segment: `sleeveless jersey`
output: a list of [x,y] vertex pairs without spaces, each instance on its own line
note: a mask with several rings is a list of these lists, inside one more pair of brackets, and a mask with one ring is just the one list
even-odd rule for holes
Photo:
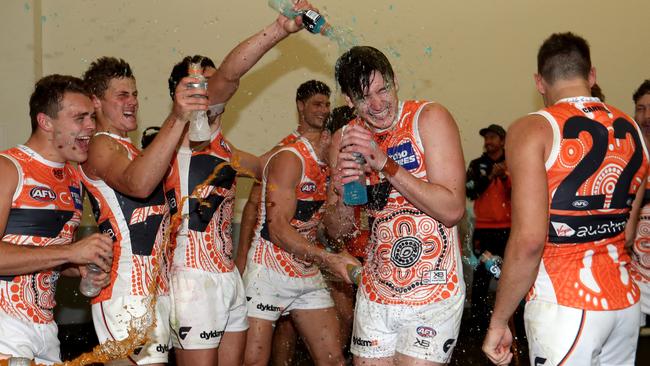
[[[165,237],[165,232],[170,223],[170,211],[161,182],[149,197],[143,199],[127,196],[113,189],[102,180],[90,179],[81,168],[81,174],[100,232],[109,234],[114,242],[110,285],[102,290],[98,296],[93,299],[91,303],[96,303],[116,297],[133,295],[138,296],[150,296],[149,287],[153,280],[157,282],[159,296],[168,293],[167,253],[161,251],[170,249]],[[103,132],[95,134],[109,136],[127,150],[129,159],[134,159],[140,151],[132,144],[130,139],[113,134]],[[160,276],[153,272],[158,265]]]
[[[299,157],[302,165],[302,173],[300,183],[294,188],[297,200],[295,213],[291,221],[291,225],[312,244],[316,246],[317,238],[317,230],[324,212],[324,203],[326,199],[329,169],[327,164],[319,159],[308,140],[302,137],[293,142],[279,149],[271,158],[282,151],[288,151]],[[251,250],[249,252],[249,260],[264,266],[281,274],[292,277],[313,277],[319,273],[319,268],[311,262],[302,260],[274,244],[270,240],[266,211],[266,204],[267,176],[265,167],[264,176],[262,182],[262,195],[258,209],[258,222],[256,226]]]
[[[464,293],[464,287],[460,257],[460,244],[456,227],[448,228],[438,221],[419,210],[395,189],[381,173],[374,171],[369,177],[367,210],[370,217],[370,245],[360,287],[371,301],[387,304],[422,305],[437,302]],[[427,181],[424,150],[419,133],[418,120],[421,110],[429,103],[420,101],[406,101],[401,103],[396,124],[387,131],[373,134],[375,141],[386,154],[416,178]],[[349,123],[364,126],[364,122],[357,118]]]
[[235,195],[235,184],[236,172],[230,165],[232,153],[224,138],[221,129],[212,133],[210,145],[201,151],[193,151],[188,147],[181,147],[173,160],[171,171],[166,181],[165,187],[174,199],[170,205],[173,211],[184,199],[180,221],[174,218],[171,237],[175,239],[173,262],[174,268],[192,268],[215,273],[231,272],[234,267],[232,256],[232,224]]
[[546,118],[553,130],[553,148],[546,163],[549,209],[548,234],[537,277],[528,297],[579,309],[592,310],[615,310],[629,307],[639,300],[639,290],[630,277],[626,267],[630,259],[624,248],[625,240],[624,230],[636,192],[644,184],[648,166],[648,160],[642,136],[636,123],[622,112],[591,97],[577,97],[560,100],[554,105],[536,113]]
[[[81,185],[78,173],[70,163],[58,163],[47,160],[27,146],[20,145],[0,153],[14,164],[18,173],[18,183],[15,191],[2,241],[16,245],[37,246],[63,245],[73,243],[75,231],[79,225],[83,207]],[[21,320],[41,324],[53,322],[53,309],[56,305],[55,298],[56,283],[59,276],[59,269],[53,269],[35,273],[13,276],[0,276],[0,308],[2,312]]]
[[283,138],[277,145],[278,146],[285,146],[294,142],[300,137],[300,135],[297,130],[294,130],[288,135]]
[[640,212],[636,235],[632,250],[632,259],[629,268],[634,280],[638,282],[650,283],[650,175],[646,181],[646,187],[644,200],[644,204]]

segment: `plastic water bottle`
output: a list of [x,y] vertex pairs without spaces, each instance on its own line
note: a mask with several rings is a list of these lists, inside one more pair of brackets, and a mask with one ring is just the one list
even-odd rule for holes
[[93,284],[93,280],[99,275],[103,273],[103,270],[94,264],[88,264],[86,267],[88,271],[86,277],[81,279],[80,285],[79,289],[82,294],[87,297],[93,297],[97,296],[100,292],[101,288]]
[[[365,181],[365,175],[363,175],[358,178],[360,179],[350,182],[346,183],[343,188],[343,200],[346,205],[353,206],[358,205],[362,205],[366,204],[368,200],[367,195],[367,191]],[[362,165],[365,164],[365,160],[362,154],[357,152],[353,152],[356,162]]]
[[[207,112],[202,110],[200,111],[193,111],[190,118],[190,123],[188,135],[189,140],[193,142],[201,142],[210,140],[211,133],[208,121]],[[207,79],[202,74],[202,68],[200,63],[191,63],[188,70],[189,76],[200,80],[195,83],[189,83],[187,88],[194,89],[202,89],[207,90]]]
[[269,0],[268,5],[275,10],[289,18],[295,18],[298,16],[302,17],[303,24],[308,31],[314,34],[325,34],[330,27],[323,16],[317,12],[313,10],[297,11],[293,9],[294,3],[290,0]]
[[493,255],[488,252],[484,252],[481,256],[481,261],[484,262],[484,265],[488,272],[489,272],[497,279],[499,279],[501,274],[501,267],[503,263],[503,259],[497,255]]
[[348,264],[346,267],[348,274],[349,279],[356,285],[358,286],[361,280],[361,278],[363,267],[361,266],[356,266]]

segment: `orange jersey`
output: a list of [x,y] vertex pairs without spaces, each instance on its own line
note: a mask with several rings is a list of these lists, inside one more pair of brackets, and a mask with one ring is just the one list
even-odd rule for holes
[[294,142],[300,137],[300,135],[297,130],[295,130],[283,138],[277,145],[278,146],[285,146]]
[[[232,256],[232,222],[234,209],[236,172],[230,165],[232,153],[220,129],[213,133],[210,145],[201,151],[193,151],[187,147],[181,147],[173,160],[171,171],[166,181],[165,188],[171,191],[175,198],[173,209],[185,197],[189,197],[183,206],[182,219],[172,227],[172,236],[175,240],[173,262],[174,268],[192,268],[215,273],[231,272],[234,267]],[[196,187],[204,183],[215,170],[219,172],[204,186],[195,192]]]
[[[317,229],[322,219],[326,197],[327,185],[329,169],[327,164],[319,159],[308,140],[303,138],[297,140],[279,149],[273,156],[282,151],[288,151],[298,156],[302,163],[302,174],[300,182],[295,188],[295,193],[297,201],[295,214],[291,221],[292,226],[311,243],[316,244]],[[253,262],[262,265],[279,273],[292,277],[313,277],[319,273],[319,268],[312,263],[297,258],[292,254],[274,244],[270,240],[266,211],[267,181],[265,170],[262,186],[262,197],[258,212],[258,222],[256,227],[251,249],[249,253]]]
[[636,282],[650,283],[650,175],[646,181],[646,186],[644,204],[640,212],[636,235],[632,250],[632,259],[629,268],[634,279]]
[[[162,253],[164,241],[164,232],[170,223],[170,210],[161,183],[148,198],[142,199],[127,196],[113,189],[103,181],[91,179],[80,169],[84,185],[87,191],[99,229],[103,233],[109,234],[114,242],[110,285],[102,290],[91,302],[96,303],[116,297],[133,295],[140,296],[151,295],[148,288],[152,281],[157,281],[158,293],[163,295],[168,293],[167,253]],[[131,143],[130,139],[108,133],[99,133],[110,137],[126,149],[131,160],[139,154],[139,150]],[[160,277],[154,271],[156,264],[160,265]],[[157,257],[163,259],[161,263],[157,263]]]
[[345,238],[345,246],[347,251],[353,256],[365,260],[367,255],[368,243],[370,235],[368,214],[367,213],[362,206],[354,206],[354,216],[355,230],[349,238]]
[[615,310],[629,307],[639,300],[639,290],[630,277],[626,267],[630,259],[624,248],[625,240],[624,230],[636,192],[644,184],[648,168],[648,160],[639,128],[633,120],[618,110],[591,97],[566,98],[537,113],[547,119],[553,130],[554,137],[552,151],[546,163],[549,207],[548,235],[537,278],[528,299],[535,299],[586,310]]
[[[9,159],[15,166],[18,172],[18,183],[13,198],[2,242],[28,246],[44,246],[69,244],[73,242],[75,232],[80,222],[83,207],[81,185],[78,173],[71,164],[49,161],[28,147],[21,145],[0,153],[5,158]],[[45,324],[53,321],[53,309],[56,304],[54,295],[59,274],[58,268],[29,274],[13,276],[0,276],[0,310],[15,318],[34,323]]]
[[[464,293],[464,287],[460,257],[460,244],[456,227],[448,228],[438,221],[418,209],[395,189],[381,173],[374,172],[369,176],[368,199],[367,209],[370,217],[371,234],[367,259],[360,287],[371,301],[388,304],[423,305],[443,300]],[[428,102],[414,101],[405,101],[400,104],[399,118],[395,126],[386,131],[374,135],[375,141],[389,157],[415,177],[423,181],[427,180],[424,151],[418,130],[418,118],[421,111]],[[361,119],[355,119],[349,123],[365,126]]]

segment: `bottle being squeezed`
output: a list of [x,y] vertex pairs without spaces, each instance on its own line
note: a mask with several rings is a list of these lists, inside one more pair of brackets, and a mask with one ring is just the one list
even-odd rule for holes
[[92,298],[96,296],[101,292],[101,288],[93,284],[93,280],[99,275],[103,273],[103,270],[95,264],[91,264],[86,265],[87,273],[86,277],[82,278],[79,287],[80,291],[84,296]]
[[[211,133],[208,121],[207,112],[202,110],[197,111],[193,111],[190,118],[190,124],[188,134],[189,140],[193,142],[204,142],[210,140]],[[189,76],[198,79],[198,82],[188,84],[188,88],[193,89],[202,89],[207,90],[207,79],[202,74],[202,68],[200,62],[195,63],[191,63],[188,70]]]
[[[358,205],[362,205],[366,204],[368,200],[367,196],[367,192],[365,179],[365,175],[361,175],[357,180],[350,182],[346,183],[343,187],[343,200],[346,205],[353,206]],[[366,162],[362,154],[357,152],[353,152],[354,157],[356,162],[363,166]]]
[[268,0],[268,5],[278,12],[291,19],[301,16],[304,27],[310,32],[314,34],[321,34],[326,35],[331,30],[331,26],[328,24],[323,16],[314,10],[305,10],[297,11],[293,9],[294,5],[294,1],[290,0]]

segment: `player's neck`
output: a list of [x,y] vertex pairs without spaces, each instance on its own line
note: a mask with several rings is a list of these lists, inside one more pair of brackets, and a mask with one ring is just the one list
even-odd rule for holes
[[44,135],[43,131],[38,131],[33,133],[24,145],[28,147],[35,152],[40,155],[44,158],[50,161],[62,163],[65,162],[65,158],[58,153],[56,146],[53,145],[53,140]]
[[588,97],[592,95],[587,81],[581,79],[573,80],[559,80],[555,82],[553,86],[548,88],[547,93],[548,106],[552,105],[563,99],[584,96]]

